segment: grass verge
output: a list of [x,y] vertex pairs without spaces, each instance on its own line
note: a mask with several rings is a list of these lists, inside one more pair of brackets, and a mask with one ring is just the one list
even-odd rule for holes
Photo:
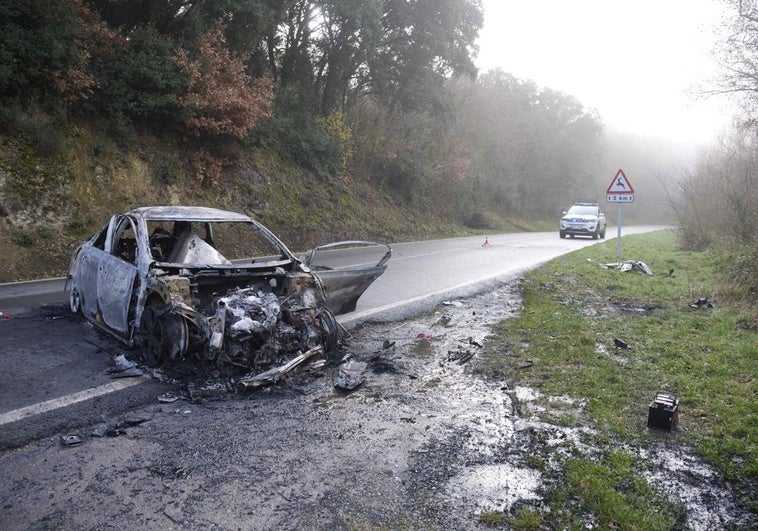
[[[654,276],[603,268],[602,264],[615,261],[615,241],[592,246],[555,260],[526,276],[523,295],[524,307],[520,317],[500,323],[475,369],[489,378],[508,380],[511,385],[530,386],[550,396],[568,396],[585,405],[582,415],[556,413],[553,408],[537,413],[541,420],[568,426],[590,423],[613,448],[664,444],[689,446],[733,483],[742,502],[756,512],[755,488],[758,481],[758,414],[756,410],[758,350],[756,308],[742,300],[732,303],[720,299],[724,292],[724,253],[682,251],[677,247],[675,233],[660,232],[623,238],[623,257],[643,261],[653,269]],[[555,508],[544,516],[553,526],[571,525],[571,518],[559,509],[569,501],[604,525],[636,528],[643,521],[657,529],[675,526],[682,514],[673,506],[666,508],[654,491],[644,488],[639,473],[646,464],[635,462],[631,453],[613,451],[596,458],[577,458],[563,463],[564,481],[545,497]],[[680,423],[670,435],[646,430],[648,405],[657,391],[674,392],[680,399]],[[689,305],[700,297],[716,302],[713,308],[694,308]],[[660,507],[654,522],[641,519],[648,507]],[[619,349],[617,338],[629,347]]]

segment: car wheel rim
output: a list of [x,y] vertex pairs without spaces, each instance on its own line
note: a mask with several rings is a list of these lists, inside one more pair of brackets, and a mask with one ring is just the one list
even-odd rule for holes
[[165,340],[166,336],[165,329],[165,323],[163,319],[157,317],[153,322],[148,335],[146,343],[143,350],[143,354],[148,365],[152,367],[159,367],[165,360]]

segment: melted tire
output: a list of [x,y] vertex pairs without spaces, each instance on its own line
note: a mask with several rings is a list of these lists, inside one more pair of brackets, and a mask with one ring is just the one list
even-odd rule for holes
[[143,332],[145,336],[142,346],[142,355],[149,367],[162,367],[167,361],[182,358],[187,350],[189,336],[186,322],[182,317],[165,310],[147,307],[143,316]]
[[333,312],[324,306],[319,312],[318,317],[318,321],[320,328],[320,339],[324,348],[327,353],[334,351],[338,347],[339,341],[339,335],[340,327]]

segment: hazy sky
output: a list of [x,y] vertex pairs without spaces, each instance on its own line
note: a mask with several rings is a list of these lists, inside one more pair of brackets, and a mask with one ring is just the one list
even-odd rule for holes
[[717,98],[704,99],[694,95],[714,74],[716,66],[713,54],[713,28],[720,23],[722,6],[718,0],[484,0],[484,26],[480,34],[478,65],[482,72],[498,66],[519,78],[534,80],[539,86],[553,88],[573,95],[587,107],[597,109],[605,122],[625,132],[656,136],[682,142],[708,142],[731,120],[726,102]]

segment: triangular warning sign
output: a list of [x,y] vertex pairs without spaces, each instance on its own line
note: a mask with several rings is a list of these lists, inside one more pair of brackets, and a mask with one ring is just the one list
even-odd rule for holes
[[607,194],[634,194],[634,190],[622,169],[619,169],[616,175],[610,184],[607,190]]

